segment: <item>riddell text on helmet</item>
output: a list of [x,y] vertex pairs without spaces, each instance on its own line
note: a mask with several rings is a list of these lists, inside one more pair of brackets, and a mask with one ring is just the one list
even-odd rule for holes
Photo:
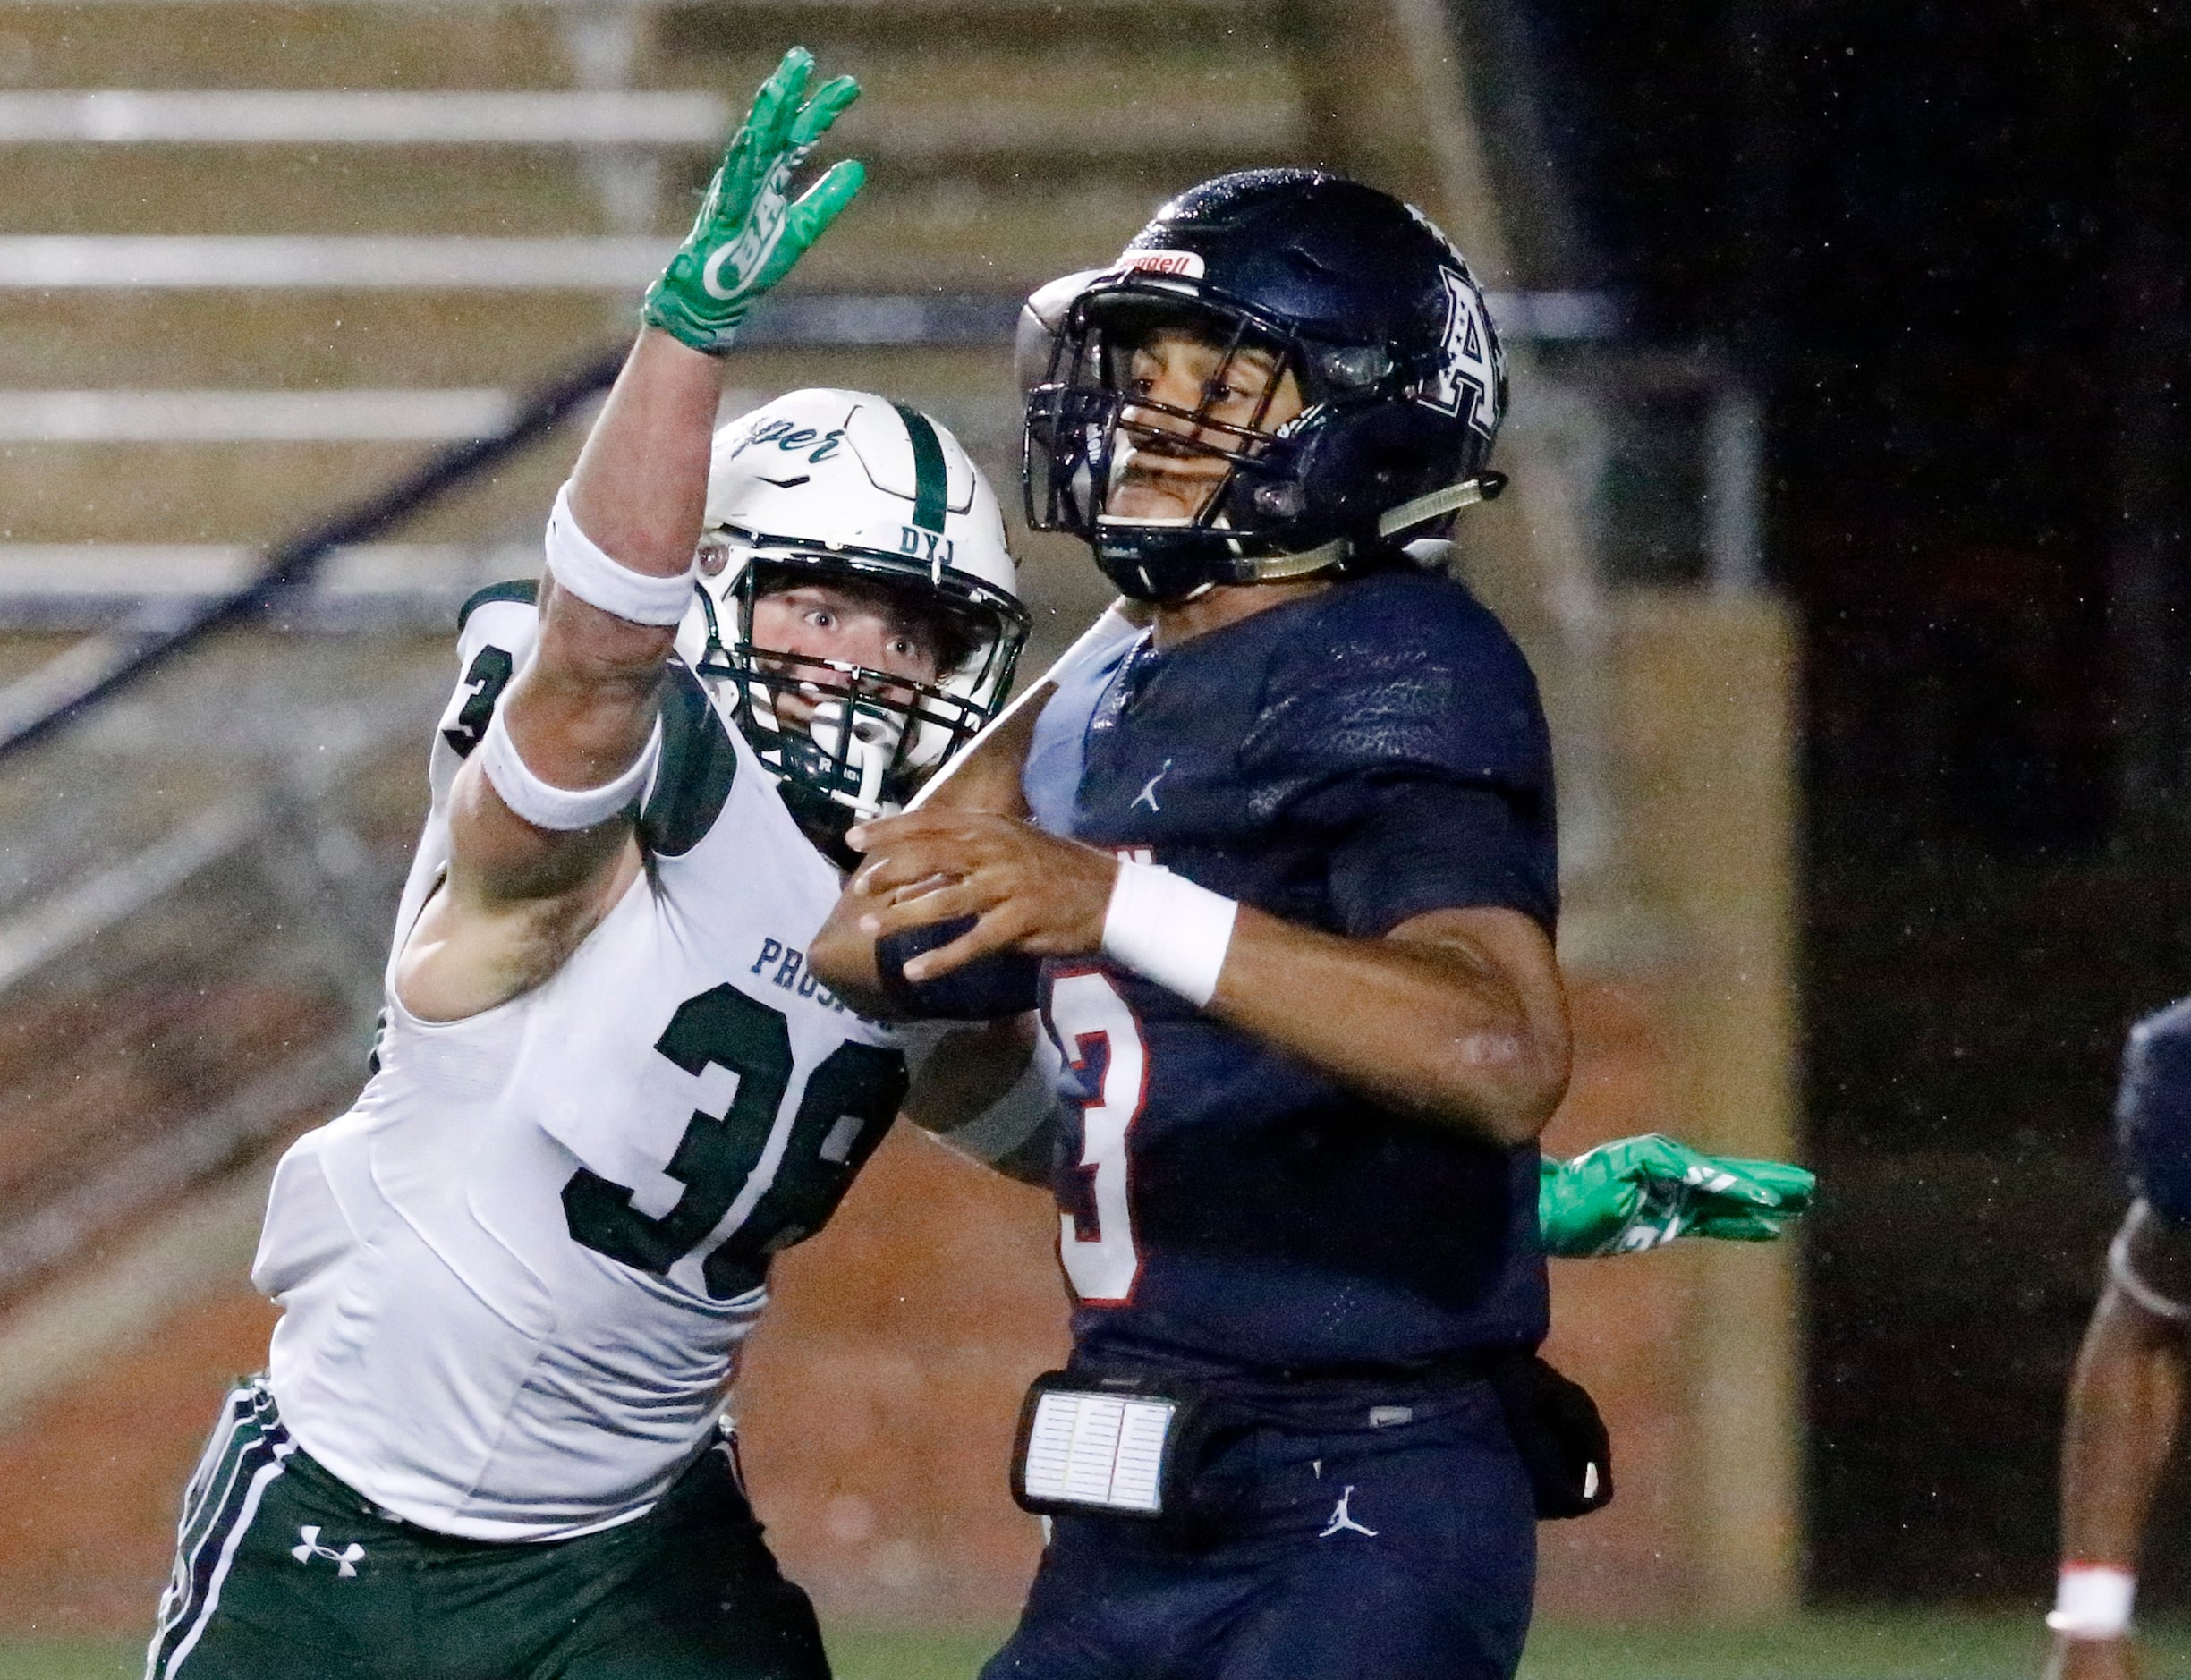
[[1191,278],[1202,278],[1206,271],[1205,259],[1198,252],[1162,250],[1142,250],[1125,251],[1116,267],[1116,272],[1141,272]]

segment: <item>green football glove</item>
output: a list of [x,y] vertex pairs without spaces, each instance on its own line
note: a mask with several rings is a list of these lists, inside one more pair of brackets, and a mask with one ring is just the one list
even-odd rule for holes
[[861,89],[850,76],[832,79],[807,96],[815,61],[803,47],[792,47],[762,87],[710,184],[701,210],[683,246],[646,293],[643,319],[703,353],[723,354],[757,300],[784,276],[857,192],[864,179],[863,165],[848,159],[833,165],[795,202],[788,199],[788,179]]
[[1539,1214],[1545,1252],[1550,1256],[1572,1258],[1646,1251],[1687,1235],[1733,1241],[1772,1241],[1808,1209],[1816,1183],[1813,1173],[1791,1164],[1706,1156],[1659,1133],[1605,1143],[1569,1161],[1541,1161]]

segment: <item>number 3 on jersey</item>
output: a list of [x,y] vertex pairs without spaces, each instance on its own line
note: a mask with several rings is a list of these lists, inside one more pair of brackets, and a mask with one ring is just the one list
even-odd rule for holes
[[1081,1100],[1083,1140],[1080,1170],[1088,1182],[1093,1221],[1066,1212],[1060,1217],[1061,1263],[1078,1299],[1087,1304],[1123,1303],[1130,1299],[1141,1264],[1131,1221],[1128,1135],[1145,1102],[1147,1064],[1138,1020],[1106,974],[1091,971],[1061,974],[1053,980],[1047,1006],[1048,1029],[1088,1095]]

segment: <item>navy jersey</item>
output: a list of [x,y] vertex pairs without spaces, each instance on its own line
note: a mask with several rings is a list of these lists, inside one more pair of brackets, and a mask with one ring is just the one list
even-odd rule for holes
[[[1387,1111],[1113,963],[1080,958],[1046,964],[1041,1003],[1064,1099],[1055,1181],[1082,1356],[1251,1372],[1390,1365],[1502,1344],[1534,1345],[1547,1328],[1547,1292],[1536,1225],[1537,1150],[1499,1147]],[[1344,583],[1157,652],[1146,638],[1060,692],[1040,719],[1023,780],[1038,822],[1084,842],[1144,856],[1212,890],[1298,923],[1355,937],[1380,937],[1412,916],[1438,908],[1507,905],[1552,927],[1558,908],[1550,747],[1532,674],[1501,624],[1456,582],[1394,573]]]
[[2128,1035],[2116,1112],[2119,1142],[2134,1189],[2162,1217],[2178,1224],[2191,1222],[2191,999],[2187,997],[2138,1022]]

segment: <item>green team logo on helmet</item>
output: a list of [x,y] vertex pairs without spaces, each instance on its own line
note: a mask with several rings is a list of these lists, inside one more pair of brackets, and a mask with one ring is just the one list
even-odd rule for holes
[[790,196],[790,178],[861,89],[852,77],[836,77],[808,93],[815,63],[805,48],[793,47],[761,89],[715,174],[686,241],[647,293],[641,314],[645,322],[707,353],[726,352],[756,301],[779,282],[856,194],[865,177],[858,161],[839,161],[795,201]]

